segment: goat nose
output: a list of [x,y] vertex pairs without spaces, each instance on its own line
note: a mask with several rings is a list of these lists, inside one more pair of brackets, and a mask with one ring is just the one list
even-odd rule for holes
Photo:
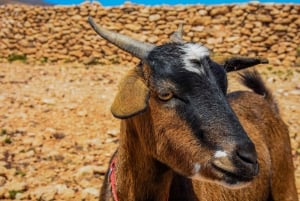
[[236,153],[239,159],[245,163],[252,164],[256,164],[257,162],[257,154],[254,145],[251,143],[246,143],[241,146],[238,147]]

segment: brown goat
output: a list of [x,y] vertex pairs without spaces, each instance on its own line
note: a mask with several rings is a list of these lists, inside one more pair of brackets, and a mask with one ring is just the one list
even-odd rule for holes
[[287,127],[281,119],[275,102],[270,92],[265,86],[261,78],[256,72],[242,74],[242,82],[255,92],[240,91],[227,94],[227,77],[223,66],[210,59],[208,50],[203,46],[192,43],[170,43],[159,46],[140,42],[123,35],[111,32],[98,26],[89,18],[91,24],[97,33],[120,48],[141,59],[141,63],[129,72],[122,81],[117,95],[111,109],[114,116],[121,119],[121,126],[119,147],[113,157],[101,190],[100,201],[194,201],[198,200],[213,201],[297,201],[290,144]]

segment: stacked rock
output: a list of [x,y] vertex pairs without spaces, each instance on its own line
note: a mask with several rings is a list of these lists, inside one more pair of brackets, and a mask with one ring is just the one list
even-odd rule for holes
[[91,15],[99,24],[111,30],[131,36],[140,40],[156,44],[161,44],[168,41],[171,33],[176,30],[179,24],[183,22],[184,40],[202,43],[208,47],[216,54],[231,54],[249,56],[262,56],[268,58],[272,65],[292,66],[299,65],[300,23],[300,5],[286,4],[263,4],[255,3],[235,5],[209,6],[198,5],[182,6],[146,6],[127,3],[119,7],[103,7],[98,3],[85,3],[78,6],[63,7],[59,6],[51,6],[47,7],[19,5],[6,5],[0,6],[0,58],[7,58],[12,55],[26,55],[28,62],[46,61],[51,62],[88,62],[96,61],[103,64],[113,64],[117,63],[126,64],[136,63],[136,59],[105,41],[93,31],[87,21],[87,17]]

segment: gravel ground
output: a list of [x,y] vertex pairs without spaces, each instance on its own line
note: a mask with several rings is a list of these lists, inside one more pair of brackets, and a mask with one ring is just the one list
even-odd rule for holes
[[[31,65],[20,63],[7,64],[3,62],[0,67],[0,199],[7,200],[15,199],[28,200],[97,200],[99,191],[110,156],[117,146],[119,130],[118,120],[114,119],[109,111],[110,106],[117,89],[117,82],[129,67],[117,66],[104,66],[98,65],[87,67],[82,64],[44,65]],[[300,69],[287,67],[283,68],[278,68],[267,66],[258,68],[278,100],[284,120],[289,126],[296,172],[296,178],[298,191],[300,195],[300,137],[298,133],[300,129]],[[236,81],[236,74],[230,74],[230,90],[242,88]]]

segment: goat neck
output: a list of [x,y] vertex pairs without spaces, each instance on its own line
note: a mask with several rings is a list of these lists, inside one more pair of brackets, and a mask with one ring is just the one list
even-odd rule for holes
[[[169,168],[152,157],[150,155],[143,145],[143,143],[138,136],[145,133],[140,133],[140,130],[136,128],[137,122],[144,118],[148,118],[147,113],[142,114],[130,119],[122,120],[121,125],[120,144],[116,158],[117,162],[116,167],[116,185],[118,197],[124,200],[131,200],[140,201],[144,200],[159,201],[167,201],[169,196],[170,187],[173,176],[173,172]],[[151,129],[143,131],[151,134]],[[143,128],[151,128],[151,126],[146,126]],[[142,121],[146,123],[148,121]]]

